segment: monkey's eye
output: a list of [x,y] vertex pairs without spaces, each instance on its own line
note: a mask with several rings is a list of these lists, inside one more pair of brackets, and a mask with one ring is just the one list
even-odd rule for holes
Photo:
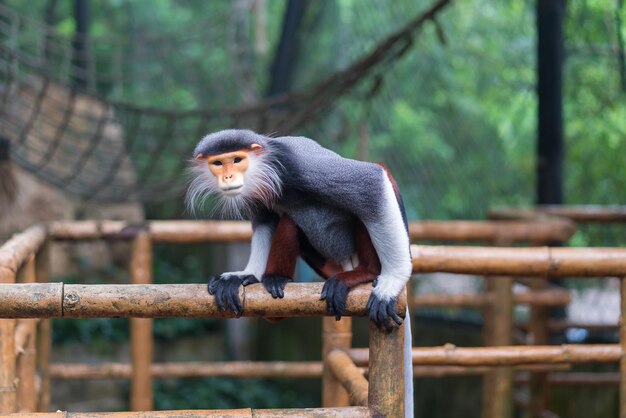
[[222,162],[220,161],[214,161],[212,164],[215,166],[222,166]]
[[236,157],[235,159],[234,157],[234,163],[237,164],[241,162],[244,159],[240,157]]

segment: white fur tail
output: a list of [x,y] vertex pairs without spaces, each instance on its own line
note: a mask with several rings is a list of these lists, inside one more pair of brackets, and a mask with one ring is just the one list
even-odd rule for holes
[[406,312],[403,324],[405,333],[404,346],[404,371],[405,393],[405,418],[414,418],[414,400],[413,377],[412,352],[412,343],[411,324],[410,313],[407,304]]

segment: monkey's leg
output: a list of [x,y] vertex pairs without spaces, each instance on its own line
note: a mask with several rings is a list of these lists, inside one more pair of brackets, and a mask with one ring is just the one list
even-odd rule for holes
[[327,312],[339,320],[346,310],[346,301],[349,290],[359,284],[374,281],[380,273],[381,269],[380,262],[365,226],[359,221],[355,227],[355,249],[359,263],[357,267],[350,271],[345,271],[337,274],[327,279],[322,290],[321,299],[327,301]]
[[367,307],[370,318],[378,327],[390,330],[394,327],[393,321],[399,326],[403,322],[396,312],[397,299],[410,276],[412,268],[406,214],[400,193],[394,178],[384,164],[377,163],[383,168],[387,178],[381,196],[384,218],[383,222],[371,223],[367,224],[368,233],[381,263],[381,273],[373,282],[375,288],[368,301]]
[[266,268],[261,281],[268,292],[275,298],[284,298],[284,288],[287,282],[292,281],[294,276],[297,258],[300,252],[299,239],[299,230],[296,224],[286,215],[282,215],[274,233],[267,262]]

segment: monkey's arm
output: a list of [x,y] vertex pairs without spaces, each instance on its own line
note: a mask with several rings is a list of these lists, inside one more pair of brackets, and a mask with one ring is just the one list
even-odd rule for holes
[[251,242],[251,251],[248,263],[243,271],[228,272],[212,277],[209,281],[208,288],[208,292],[215,296],[216,303],[223,310],[231,310],[238,316],[242,314],[243,308],[239,296],[239,287],[259,282],[265,270],[276,225],[276,219],[271,216],[267,216],[257,219],[253,219],[253,234]]

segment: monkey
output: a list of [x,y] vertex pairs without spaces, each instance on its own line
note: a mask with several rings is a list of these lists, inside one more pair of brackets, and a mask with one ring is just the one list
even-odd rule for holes
[[298,255],[326,280],[319,298],[326,301],[327,312],[338,320],[346,312],[346,300],[349,290],[358,284],[372,282],[374,287],[367,305],[370,318],[379,327],[389,329],[403,322],[396,312],[396,302],[410,276],[412,269],[407,221],[403,203],[396,183],[384,165],[345,158],[306,137],[269,137],[245,129],[229,129],[209,134],[201,139],[195,148],[190,168],[191,180],[187,194],[187,206],[192,211],[209,196],[216,195],[218,210],[231,217],[251,220],[253,231],[249,261],[243,270],[219,274],[209,279],[208,292],[213,295],[218,306],[240,317],[243,309],[238,293],[238,287],[260,282],[273,298],[283,298],[286,283],[292,281]]
[[413,417],[413,376],[410,316],[407,308],[404,322],[396,313],[397,299],[410,277],[412,269],[407,220],[403,202],[395,181],[384,165],[347,159],[305,137],[271,137],[240,129],[229,129],[209,134],[200,140],[193,153],[186,203],[191,213],[209,196],[217,196],[217,210],[230,217],[251,220],[253,229],[250,258],[243,270],[223,273],[209,279],[208,290],[220,308],[240,316],[243,310],[238,288],[260,282],[273,298],[283,298],[286,283],[293,280],[297,257],[301,256],[325,281],[319,298],[326,301],[326,311],[338,320],[345,314],[347,296],[350,289],[361,283],[372,282],[374,287],[367,304],[370,319],[380,328],[390,330],[404,323],[405,336],[404,355],[405,417]]

